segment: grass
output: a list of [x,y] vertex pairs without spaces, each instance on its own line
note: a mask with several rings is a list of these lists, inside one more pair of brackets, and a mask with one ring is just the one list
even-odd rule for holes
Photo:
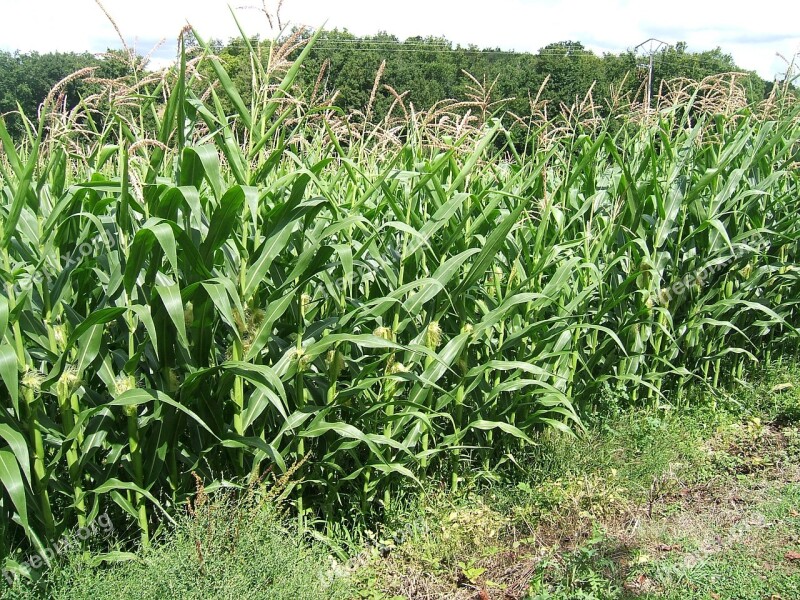
[[[705,521],[698,530],[681,544],[676,543],[680,551],[666,554],[642,566],[640,574],[633,579],[641,588],[650,589],[650,597],[682,598],[708,598],[716,595],[722,598],[792,598],[800,594],[800,569],[795,561],[788,558],[800,545],[797,533],[800,522],[797,517],[799,483],[782,481],[765,483],[754,482],[762,487],[759,494],[748,494],[746,484],[742,494],[737,486],[733,488],[741,504],[731,522],[721,522],[720,516],[701,512],[698,516]],[[714,534],[713,540],[697,539],[699,533]]]
[[77,550],[58,558],[50,568],[40,567],[35,582],[17,577],[15,586],[4,589],[3,598],[16,599],[52,598],[57,599],[84,598],[98,600],[126,599],[135,600],[159,600],[165,598],[228,599],[258,596],[280,600],[348,598],[346,581],[337,578],[331,569],[332,560],[319,544],[311,544],[274,508],[275,494],[252,490],[236,493],[228,489],[208,494],[201,487],[189,513],[179,519],[177,524],[137,554],[107,550],[91,555]]

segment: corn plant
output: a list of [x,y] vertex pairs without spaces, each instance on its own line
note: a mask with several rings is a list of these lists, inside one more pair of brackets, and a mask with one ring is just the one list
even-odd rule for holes
[[254,85],[245,99],[220,60],[201,44],[201,57],[183,58],[171,72],[136,87],[137,107],[112,103],[101,119],[88,106],[77,130],[54,135],[48,123],[60,116],[47,106],[24,140],[12,140],[0,122],[0,240],[4,289],[0,297],[0,479],[3,487],[0,514],[4,543],[44,544],[66,528],[87,523],[112,504],[134,524],[144,544],[194,490],[194,472],[212,485],[291,473],[290,495],[300,521],[371,519],[392,504],[399,487],[441,477],[454,489],[471,470],[490,475],[548,428],[580,435],[580,418],[605,385],[622,390],[636,403],[679,403],[681,390],[692,380],[721,386],[742,377],[747,361],[766,360],[796,347],[799,125],[791,106],[770,119],[745,109],[732,115],[696,113],[690,100],[661,110],[646,123],[571,129],[569,135],[547,140],[532,128],[523,152],[513,145],[502,115],[487,115],[485,122],[437,145],[428,144],[415,114],[410,115],[399,146],[379,145],[370,135],[347,136],[332,106],[308,107],[294,84],[314,37],[287,68],[274,68],[275,46],[250,47]]

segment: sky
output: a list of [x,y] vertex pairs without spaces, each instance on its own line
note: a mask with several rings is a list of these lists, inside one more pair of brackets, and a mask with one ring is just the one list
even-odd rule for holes
[[[668,43],[687,42],[690,50],[700,51],[721,47],[744,69],[754,70],[768,80],[786,70],[786,63],[776,52],[789,59],[800,50],[800,1],[766,0],[741,5],[715,0],[634,1],[630,0],[570,0],[559,2],[540,0],[403,0],[399,2],[356,0],[284,0],[280,15],[284,24],[346,28],[358,36],[385,31],[403,38],[419,35],[443,36],[457,43],[533,52],[549,43],[568,40],[579,41],[597,52],[626,50],[653,36]],[[245,4],[263,6],[259,0],[103,0],[103,4],[117,23],[126,42],[142,54],[148,54],[164,39],[164,43],[151,53],[153,64],[160,67],[174,58],[177,34],[188,21],[206,38],[228,39],[239,34],[228,7],[233,5],[247,34],[274,35],[264,14],[253,8],[235,8]],[[81,51],[98,52],[122,46],[116,31],[94,0],[0,0],[0,49],[27,51]],[[266,0],[266,6],[273,11],[278,0]]]

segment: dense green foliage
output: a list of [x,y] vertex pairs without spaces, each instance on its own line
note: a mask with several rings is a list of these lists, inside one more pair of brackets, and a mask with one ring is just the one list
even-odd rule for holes
[[[95,68],[94,75],[99,78],[114,78],[129,74],[131,69],[122,52],[109,52],[101,59],[87,53],[12,53],[0,51],[0,115],[21,111],[28,119],[35,119],[40,106],[57,83],[74,73],[86,68]],[[100,88],[86,83],[82,80],[68,82],[58,93],[63,93],[63,107],[70,110],[78,105],[82,96],[96,91]],[[10,132],[16,136],[23,133],[23,120],[11,113],[6,119],[6,124]]]
[[[292,64],[253,61],[257,85],[239,90],[217,57],[204,58],[216,82],[209,86],[205,68],[182,62],[170,75],[112,94],[101,128],[90,132],[71,128],[81,118],[46,105],[40,123],[18,143],[0,126],[0,265],[5,286],[0,302],[0,524],[3,555],[24,539],[35,546],[110,509],[118,522],[136,523],[144,541],[195,491],[194,471],[207,482],[297,470],[289,493],[302,523],[321,519],[368,520],[392,504],[397,486],[430,475],[444,475],[454,490],[465,470],[494,470],[545,428],[580,431],[580,419],[608,389],[652,405],[674,400],[683,383],[696,378],[722,384],[738,377],[746,362],[796,347],[799,128],[795,106],[781,97],[761,111],[702,105],[700,94],[651,114],[632,113],[612,130],[608,121],[559,120],[530,128],[521,155],[511,144],[502,113],[457,125],[419,112],[404,120],[399,138],[336,111],[298,103],[305,92],[296,79],[312,45]],[[249,49],[255,58],[270,47]]]
[[[464,71],[481,80],[498,81],[493,91],[496,99],[513,99],[505,103],[507,108],[523,118],[531,115],[530,98],[540,97],[558,111],[562,104],[569,106],[583,99],[591,88],[596,105],[602,110],[607,109],[612,89],[618,94],[641,95],[646,69],[642,69],[642,60],[631,51],[597,56],[578,42],[561,42],[548,45],[535,54],[502,51],[498,48],[461,47],[443,38],[409,38],[403,41],[385,33],[362,38],[345,31],[324,31],[306,60],[299,77],[305,90],[312,90],[321,75],[316,93],[327,98],[337,92],[335,104],[348,111],[363,110],[369,102],[376,74],[385,59],[386,63],[381,82],[399,93],[408,92],[406,99],[418,109],[426,109],[447,98],[464,98],[471,83]],[[97,67],[96,77],[119,77],[131,71],[123,52],[110,51],[101,59],[90,54],[58,53],[49,54],[0,52],[0,114],[16,111],[19,106],[28,118],[35,118],[40,105],[57,82],[82,68]],[[742,70],[720,49],[691,53],[683,42],[658,53],[655,58],[654,87],[657,91],[663,83],[678,78],[700,80],[708,76]],[[248,96],[252,84],[250,55],[247,43],[240,38],[226,42],[216,41],[212,44],[242,94]],[[748,73],[742,81],[750,102],[760,101],[772,86],[754,73]],[[73,109],[82,97],[97,90],[97,86],[75,81],[63,89],[67,108]],[[380,86],[375,99],[374,117],[383,117],[395,98],[390,91]],[[20,135],[23,123],[15,117],[6,122],[12,134]],[[310,33],[296,32],[299,42],[308,39]],[[262,54],[260,59],[266,64],[269,56]]]
[[[329,60],[322,79],[322,91],[339,93],[336,104],[348,110],[362,110],[368,103],[376,74],[382,62],[387,61],[381,81],[400,93],[409,92],[407,100],[418,109],[425,109],[446,98],[463,98],[470,82],[464,71],[481,80],[497,81],[494,91],[496,99],[514,99],[507,103],[507,108],[523,118],[530,115],[530,98],[536,97],[544,84],[540,98],[550,103],[554,112],[583,100],[591,88],[595,102],[602,109],[607,109],[612,89],[621,94],[641,95],[647,70],[640,68],[644,61],[632,51],[597,56],[578,42],[566,41],[547,45],[536,53],[503,52],[498,48],[461,47],[443,38],[410,38],[402,42],[388,33],[359,39],[348,32],[332,31],[324,34],[309,57],[304,72],[306,85],[313,86],[325,62]],[[731,56],[717,50],[690,53],[683,42],[658,53],[654,60],[654,89],[658,90],[662,83],[680,77],[699,80],[711,75],[739,71]],[[757,74],[749,73],[743,83],[750,101],[761,101],[767,85]],[[388,90],[381,88],[377,94],[375,114],[382,117],[395,98]],[[236,57],[241,46],[233,43],[223,49],[223,56]]]
[[[209,497],[201,488],[189,511],[151,547],[123,553],[108,535],[89,540],[88,553],[75,546],[41,571],[36,582],[19,578],[0,597],[18,600],[33,598],[92,598],[96,600],[155,598],[318,598],[353,597],[387,600],[394,598],[474,598],[474,589],[503,590],[509,598],[629,598],[628,590],[639,590],[641,598],[706,598],[712,593],[733,597],[747,589],[747,597],[794,597],[800,581],[800,568],[783,557],[795,549],[800,489],[796,477],[800,446],[800,373],[794,356],[764,372],[753,368],[731,393],[692,386],[690,403],[677,410],[640,407],[625,410],[621,394],[604,398],[603,414],[586,420],[587,430],[580,438],[551,432],[536,437],[537,445],[518,453],[515,468],[501,470],[491,486],[473,477],[457,495],[438,490],[435,482],[401,500],[374,530],[352,532],[352,544],[341,538],[330,540],[339,558],[328,557],[319,545],[309,548],[291,526],[281,525],[272,503],[281,489],[216,492]],[[740,528],[742,522],[762,524],[766,516],[768,526]],[[730,497],[737,505],[719,511]],[[638,526],[632,532],[628,524],[634,517]]]
[[94,545],[97,560],[87,561],[84,553],[75,548],[53,561],[51,567],[35,574],[34,581],[17,577],[14,585],[0,592],[0,597],[10,600],[32,600],[46,598],[57,600],[85,599],[104,600],[161,600],[167,598],[226,600],[234,598],[268,598],[272,600],[331,600],[348,598],[343,581],[331,572],[331,560],[319,545],[310,546],[294,528],[283,524],[272,503],[273,497],[249,493],[244,498],[222,491],[207,497],[202,491],[191,513],[180,516],[177,526],[166,531],[164,537],[136,554],[125,552],[109,552],[98,543]]
[[800,565],[785,556],[797,551],[800,441],[800,372],[794,357],[765,371],[750,369],[744,382],[731,391],[691,388],[692,403],[675,410],[640,408],[625,410],[610,398],[601,420],[587,423],[587,431],[579,438],[547,434],[536,437],[537,446],[517,456],[519,465],[506,479],[473,488],[458,496],[434,492],[415,497],[374,534],[368,563],[354,573],[364,598],[440,598],[472,600],[482,588],[491,599],[498,589],[507,598],[530,600],[583,600],[680,599],[797,597],[800,586]]

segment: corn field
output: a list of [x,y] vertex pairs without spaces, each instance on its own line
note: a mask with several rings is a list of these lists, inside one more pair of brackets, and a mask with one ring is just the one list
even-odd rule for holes
[[0,122],[0,238],[3,284],[0,296],[0,555],[23,543],[38,547],[110,508],[146,542],[192,494],[198,477],[210,488],[269,476],[287,481],[285,491],[301,521],[366,518],[387,510],[401,487],[439,480],[457,490],[465,475],[514,461],[545,430],[581,435],[581,417],[609,390],[635,404],[680,407],[687,384],[726,386],[742,378],[749,366],[797,349],[800,125],[794,103],[775,103],[768,109],[701,107],[702,91],[660,105],[620,124],[612,118],[527,124],[520,144],[519,123],[477,98],[449,120],[403,106],[392,123],[370,124],[368,108],[360,122],[294,85],[307,49],[267,44],[252,48],[253,92],[245,99],[208,49],[182,52],[178,66],[163,75],[140,73],[135,82],[109,82],[106,92],[65,113],[56,88],[23,140],[12,140]]

